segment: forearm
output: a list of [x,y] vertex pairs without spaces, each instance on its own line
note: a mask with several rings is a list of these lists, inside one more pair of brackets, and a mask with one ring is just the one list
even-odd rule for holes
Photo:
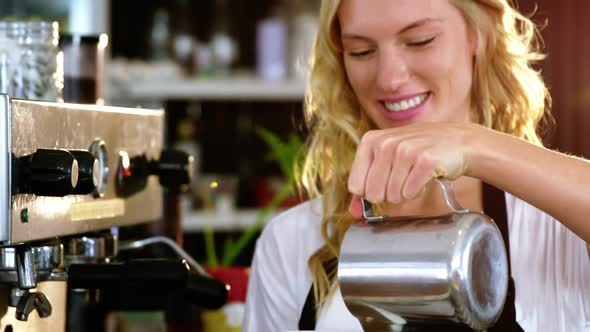
[[475,148],[469,161],[470,166],[469,175],[493,185],[518,197],[551,215],[586,241],[590,241],[590,162],[534,145],[509,135],[503,134],[486,129],[484,135],[478,135],[475,141]]

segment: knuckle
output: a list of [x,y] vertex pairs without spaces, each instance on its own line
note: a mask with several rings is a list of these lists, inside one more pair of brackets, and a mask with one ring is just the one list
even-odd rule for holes
[[389,145],[387,141],[385,140],[383,141],[382,141],[378,144],[375,147],[375,155],[378,156],[383,156],[388,153],[389,149]]
[[412,150],[413,150],[411,145],[412,144],[407,141],[402,141],[397,145],[396,150],[396,155],[398,160],[400,160],[409,159],[412,155]]
[[431,168],[435,167],[438,163],[438,160],[431,152],[425,151],[424,152],[420,154],[416,157],[415,166],[421,169]]
[[380,145],[380,152],[385,153],[391,153],[396,150],[395,149],[397,145],[397,140],[393,137],[389,136],[382,140],[381,144]]
[[378,131],[376,130],[369,130],[363,134],[360,143],[362,145],[369,145],[373,142],[375,138],[378,134]]

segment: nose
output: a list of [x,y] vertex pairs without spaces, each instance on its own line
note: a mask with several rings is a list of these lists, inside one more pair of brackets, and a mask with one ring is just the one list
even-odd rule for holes
[[377,70],[377,82],[378,86],[382,91],[389,92],[396,90],[410,79],[410,75],[407,63],[402,55],[394,49],[390,49],[388,50],[383,50],[379,55],[379,62]]

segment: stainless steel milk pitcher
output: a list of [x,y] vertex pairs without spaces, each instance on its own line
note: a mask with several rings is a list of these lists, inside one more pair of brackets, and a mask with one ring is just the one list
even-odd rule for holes
[[338,280],[345,303],[351,313],[357,317],[363,326],[394,326],[404,322],[465,324],[476,330],[484,330],[493,325],[500,315],[506,298],[508,283],[508,266],[506,249],[500,231],[490,217],[481,213],[463,209],[457,201],[449,181],[445,179],[434,179],[443,190],[446,202],[453,213],[430,217],[401,217],[373,216],[370,203],[363,201],[364,222],[352,225],[343,238],[338,265]]

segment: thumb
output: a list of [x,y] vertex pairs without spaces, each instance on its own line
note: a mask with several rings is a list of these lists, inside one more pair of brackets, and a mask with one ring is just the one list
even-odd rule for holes
[[355,195],[353,195],[351,202],[348,209],[349,213],[353,218],[354,219],[361,219],[363,215],[362,213],[362,209],[361,200],[359,196]]

